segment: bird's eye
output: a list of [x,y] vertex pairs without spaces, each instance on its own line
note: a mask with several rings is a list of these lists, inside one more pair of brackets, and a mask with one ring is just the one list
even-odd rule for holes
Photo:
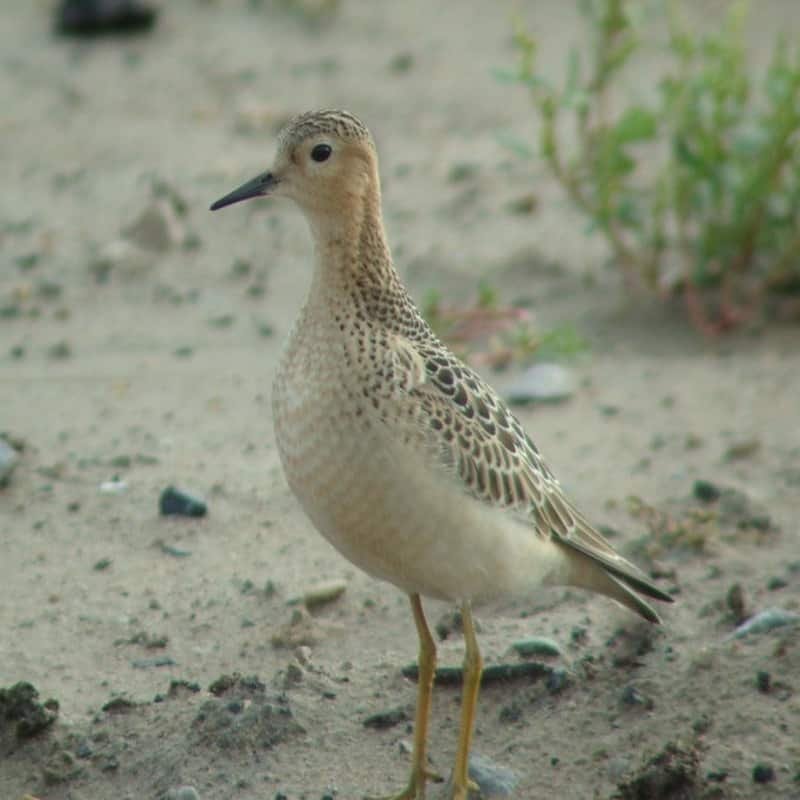
[[314,146],[311,152],[311,158],[316,162],[324,162],[329,158],[332,152],[331,146],[325,143]]

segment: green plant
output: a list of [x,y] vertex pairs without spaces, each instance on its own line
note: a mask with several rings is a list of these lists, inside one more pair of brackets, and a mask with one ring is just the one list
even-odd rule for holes
[[[655,102],[627,104],[612,114],[612,100],[618,100],[626,68],[644,45],[646,26],[636,17],[643,5],[633,0],[579,0],[591,38],[588,48],[570,50],[564,84],[557,88],[536,70],[536,41],[517,25],[515,41],[519,56],[518,69],[497,76],[527,85],[541,120],[540,153],[573,202],[607,238],[616,261],[625,272],[628,284],[643,285],[667,294],[683,292],[692,320],[704,330],[717,331],[734,325],[750,311],[763,306],[767,297],[800,291],[800,50],[779,39],[758,88],[748,68],[743,35],[748,3],[738,0],[730,5],[724,24],[704,34],[692,32],[684,21],[678,0],[657,5],[667,25],[653,26],[667,31],[668,65],[658,82]],[[566,147],[563,128],[565,117],[573,124],[574,146]],[[524,153],[524,144],[511,143],[516,152]],[[581,52],[589,53],[586,67]]]
[[568,360],[586,351],[587,345],[574,328],[567,325],[542,332],[536,328],[532,314],[524,307],[500,304],[497,288],[485,279],[479,282],[475,304],[461,306],[444,304],[438,291],[430,290],[423,301],[422,313],[435,332],[451,346],[458,355],[476,366],[485,365],[495,369],[503,369],[515,363],[530,363],[537,355],[559,360]]

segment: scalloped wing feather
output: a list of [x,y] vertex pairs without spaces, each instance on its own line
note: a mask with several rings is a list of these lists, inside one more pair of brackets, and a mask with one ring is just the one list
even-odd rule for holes
[[382,406],[382,418],[405,429],[406,439],[424,448],[438,465],[458,481],[467,494],[485,503],[528,518],[536,535],[547,538],[572,555],[563,582],[586,587],[613,597],[649,620],[658,621],[656,613],[630,590],[636,591],[669,603],[673,598],[654,586],[638,568],[618,554],[571,504],[530,437],[493,389],[438,342],[417,345],[398,335],[391,339],[383,374],[392,384],[390,401]]

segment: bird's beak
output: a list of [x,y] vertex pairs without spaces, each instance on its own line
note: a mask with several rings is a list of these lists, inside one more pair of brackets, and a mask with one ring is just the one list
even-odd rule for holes
[[257,176],[215,202],[210,206],[210,210],[214,211],[229,205],[248,199],[256,197],[265,196],[271,193],[279,183],[279,179],[274,176],[272,172],[266,172]]

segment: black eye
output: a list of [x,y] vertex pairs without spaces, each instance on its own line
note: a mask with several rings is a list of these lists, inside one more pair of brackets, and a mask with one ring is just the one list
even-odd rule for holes
[[311,152],[311,158],[316,162],[324,162],[329,158],[332,152],[331,146],[325,143],[314,146]]

